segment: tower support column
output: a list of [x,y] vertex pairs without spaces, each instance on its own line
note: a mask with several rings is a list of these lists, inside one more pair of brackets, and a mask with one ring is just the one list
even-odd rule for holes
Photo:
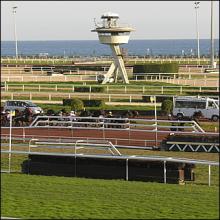
[[119,76],[120,78],[121,76],[122,81],[127,84],[129,84],[129,82],[127,74],[121,52],[119,45],[110,45],[114,59],[114,61],[111,65],[106,75],[105,74],[105,78],[102,83],[102,84],[106,84],[112,76],[114,78],[114,82],[117,82]]

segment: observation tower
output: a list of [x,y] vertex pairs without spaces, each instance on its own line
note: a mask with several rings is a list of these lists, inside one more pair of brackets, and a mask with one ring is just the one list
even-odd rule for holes
[[119,45],[128,43],[130,36],[130,32],[135,30],[130,27],[126,26],[123,27],[118,25],[118,23],[119,15],[114,13],[108,12],[109,13],[104,13],[101,17],[102,21],[102,25],[94,24],[96,25],[96,29],[92,30],[92,32],[97,32],[98,34],[99,39],[100,43],[109,45],[112,51],[114,61],[111,65],[107,73],[104,77],[102,84],[105,84],[110,81],[110,78],[113,78],[115,83],[120,77],[124,83],[128,84],[129,82],[127,74],[124,63],[123,57]]

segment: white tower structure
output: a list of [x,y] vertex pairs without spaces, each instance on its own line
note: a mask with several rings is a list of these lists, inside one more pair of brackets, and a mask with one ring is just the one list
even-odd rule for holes
[[115,83],[117,80],[120,76],[124,83],[128,84],[129,82],[122,55],[119,45],[122,44],[128,43],[130,35],[130,32],[134,30],[130,27],[127,26],[123,27],[119,26],[117,22],[119,18],[119,15],[114,13],[108,12],[109,13],[104,13],[101,17],[102,21],[102,25],[100,26],[99,27],[96,23],[96,29],[92,30],[92,32],[97,32],[98,34],[99,39],[100,43],[110,45],[112,52],[114,60],[109,69],[103,80],[102,84],[106,84],[111,78],[113,78]]

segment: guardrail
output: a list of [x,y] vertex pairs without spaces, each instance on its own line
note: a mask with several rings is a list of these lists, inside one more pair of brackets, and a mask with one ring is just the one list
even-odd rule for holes
[[[43,67],[36,67],[26,67],[2,67],[1,70],[2,75],[11,75],[11,74],[15,75],[32,76],[40,73],[45,76],[46,73],[54,69],[54,73],[56,73],[60,71],[60,70],[64,71],[65,75],[70,75],[74,76],[83,75],[88,75],[97,76],[97,75],[106,73],[109,68],[110,67],[103,67],[103,71],[87,70],[81,70],[77,67],[76,66],[74,70],[69,70],[61,67],[56,71],[55,67],[47,67],[41,66]],[[219,73],[219,69],[217,72],[202,72],[201,69],[197,72],[189,72],[190,68],[191,67],[189,67],[186,72],[182,71],[177,73],[163,73],[159,72],[149,73],[132,73],[136,80],[136,76],[144,76],[149,75],[158,77],[158,79],[163,79],[161,78],[167,76],[174,78],[182,77],[190,79],[194,77],[195,75],[198,79],[198,75],[199,76],[204,79],[210,77],[218,77]],[[127,71],[129,72],[131,68],[130,67],[126,67]]]
[[[181,94],[185,92],[217,92],[219,91],[219,87],[197,87],[181,86],[177,85],[173,86],[172,85],[168,86],[169,85],[160,86],[152,85],[154,86],[132,85],[101,85],[99,86],[105,89],[103,90],[107,93],[114,92],[126,93],[133,92],[143,93],[143,94],[150,91],[158,92],[162,94],[170,92],[173,92]],[[4,91],[6,92],[12,90],[20,90],[24,92],[27,91],[35,91],[37,90],[38,92],[45,91],[52,91],[56,92],[58,91],[71,92],[75,92],[75,88],[78,88],[82,86],[87,88],[90,90],[87,92],[91,93],[93,88],[97,88],[97,85],[87,85],[85,81],[85,83],[73,85],[74,84],[64,84],[66,85],[58,84],[41,84],[37,83],[33,85],[31,84],[8,84],[6,81],[4,84]]]
[[[98,74],[96,75],[62,75],[62,74],[51,76],[36,76],[32,75],[27,76],[21,75],[23,76],[16,76],[12,74],[12,75],[8,76],[4,75],[1,75],[1,79],[2,81],[11,82],[42,82],[60,82],[58,81],[66,82],[77,81],[81,82],[88,81],[93,81],[98,82]],[[185,85],[200,86],[210,86],[219,87],[219,80],[217,77],[212,79],[213,78],[206,78],[202,77],[201,79],[196,79],[178,78],[174,79],[173,77],[167,76],[163,76],[159,79],[160,78],[155,75],[148,75],[150,76],[145,75],[143,79],[137,78],[140,76],[135,76],[134,79],[131,79],[130,82],[142,81],[159,82],[171,83],[180,85],[181,84]]]
[[[121,118],[117,118],[113,117],[109,118],[89,117],[82,117],[60,116],[37,116],[34,120],[30,125],[30,127],[43,127],[47,126],[51,127],[55,127],[59,126],[64,127],[68,126],[72,128],[80,128],[84,127],[88,130],[88,127],[92,127],[104,129],[113,128],[120,128],[139,131],[144,131],[142,130],[153,131],[148,129],[151,128],[156,131],[162,131],[159,129],[168,129],[172,128],[179,129],[184,130],[189,129],[191,130],[187,132],[201,133],[205,133],[203,129],[194,121],[167,120],[147,119],[139,119]],[[190,125],[184,125],[188,123]]]
[[[96,138],[105,139],[113,141],[115,145],[124,145],[148,147],[157,147],[163,137],[171,133],[176,134],[174,133],[201,135],[218,135],[218,133],[205,132],[195,121],[164,120],[139,119],[117,118],[82,117],[76,117],[46,116],[38,116],[31,124],[30,126],[22,127],[13,127],[13,133],[12,137],[20,137],[24,139],[28,137],[43,138],[57,138],[54,132],[60,130],[59,138],[66,138],[67,133],[72,139],[78,136],[84,136],[84,139],[89,138]],[[1,127],[2,131],[0,136],[4,137],[9,137],[9,127]],[[113,137],[107,132],[117,132],[121,132],[120,137]],[[88,131],[97,133],[94,137],[88,133]],[[46,129],[44,134],[40,134],[42,129]]]
[[62,149],[66,149],[67,147],[74,150],[74,154],[76,155],[78,149],[84,149],[107,150],[111,155],[120,156],[122,155],[118,149],[110,141],[106,140],[81,140],[77,140],[74,142],[67,142],[61,143],[63,142],[58,142],[52,141],[54,142],[47,141],[43,141],[34,138],[29,141],[28,150],[31,154],[31,149],[34,148],[43,148],[44,150],[47,148],[52,149],[50,148],[55,148],[55,149],[59,148]]
[[[8,155],[15,154],[31,155],[48,156],[59,156],[74,157],[75,159],[75,171],[76,171],[76,160],[78,158],[86,158],[107,159],[117,159],[124,160],[126,161],[125,166],[125,179],[129,181],[129,161],[133,160],[150,161],[159,161],[163,162],[163,177],[164,183],[167,183],[167,163],[172,163],[193,164],[208,165],[208,185],[211,186],[211,166],[219,166],[219,163],[215,161],[199,160],[183,158],[164,157],[160,156],[148,156],[126,155],[121,155],[119,151],[109,142],[107,144],[107,148],[109,148],[114,149],[117,154],[112,154],[112,150],[110,150],[110,151],[112,155],[96,154],[86,154],[88,153],[82,154],[77,154],[76,150],[77,146],[77,143],[86,143],[86,142],[87,141],[80,139],[82,140],[78,140],[74,143],[70,143],[72,144],[74,149],[74,153],[69,153],[48,152],[43,151],[35,152],[37,151],[31,152],[30,149],[27,151],[1,150],[2,155],[3,154],[10,154]],[[87,143],[87,145],[86,145],[82,147],[87,147],[91,144],[96,147],[95,140],[93,143]],[[61,148],[63,146],[67,143],[57,143]],[[12,172],[9,168],[8,173]],[[45,142],[44,141],[44,145],[48,144]],[[75,172],[75,176],[77,176],[76,173],[77,172]],[[0,172],[6,172],[4,171],[0,170],[2,171]],[[51,143],[49,142],[48,142],[49,145]],[[106,145],[106,143],[103,144]]]
[[[47,92],[6,92],[2,91],[2,100],[0,101],[3,101],[5,96],[9,97],[11,97],[6,99],[14,100],[21,99],[21,97],[29,100],[43,100],[44,102],[49,101],[55,101],[60,100],[62,103],[62,100],[68,98],[66,99],[76,98],[76,97],[89,100],[96,99],[100,99],[109,102],[115,101],[120,102],[127,102],[131,103],[133,102],[148,103],[145,101],[143,101],[143,95],[144,97],[148,97],[155,96],[157,100],[157,97],[171,97],[173,98],[177,96],[175,95],[170,95],[156,94],[152,95],[138,94],[121,94],[95,93],[71,93],[51,92],[53,93]],[[215,96],[211,95],[211,97],[219,99],[218,98],[218,96]],[[148,102],[154,106],[153,102]],[[160,103],[162,102],[158,102],[156,103]]]
[[[12,56],[1,57],[1,63],[16,63],[23,62],[24,64],[27,62],[35,63],[39,63],[47,61],[50,63],[54,64],[57,62],[64,62],[62,63],[71,62],[76,62],[97,61],[112,61],[111,56],[103,56],[93,57],[89,56],[89,57],[85,56],[77,57],[65,57],[59,58],[55,56],[51,57],[40,58],[38,57],[33,56],[29,57],[27,56],[19,57],[18,59],[14,58],[12,58]],[[141,57],[137,56],[128,56],[125,58],[132,62],[159,62],[163,63],[164,62],[176,62],[180,63],[184,62],[185,64],[189,64],[192,62],[196,62],[197,66],[201,66],[200,62],[207,62],[206,66],[208,65],[210,68],[210,60],[209,58],[201,57],[200,59],[196,58],[188,57],[182,57],[172,56],[172,58],[164,56],[160,57],[148,56]],[[216,58],[215,61],[219,61]]]

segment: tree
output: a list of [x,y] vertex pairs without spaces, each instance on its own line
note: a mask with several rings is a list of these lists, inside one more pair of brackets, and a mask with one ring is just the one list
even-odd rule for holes
[[171,113],[173,108],[173,102],[171,100],[167,99],[166,99],[162,102],[161,109],[163,112],[163,113],[167,115]]

